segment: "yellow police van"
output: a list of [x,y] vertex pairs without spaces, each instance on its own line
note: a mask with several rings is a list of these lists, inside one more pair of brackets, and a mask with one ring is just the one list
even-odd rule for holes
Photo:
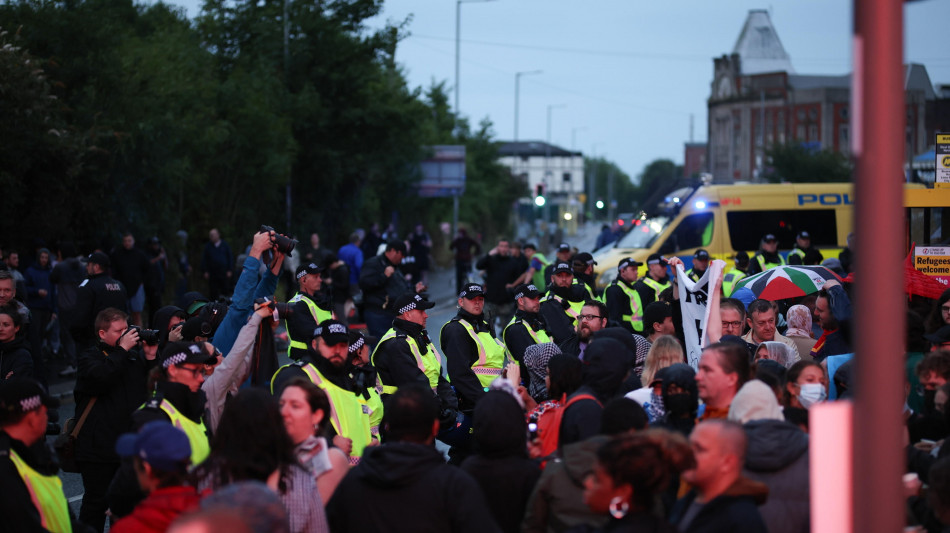
[[[644,215],[634,220],[632,229],[609,247],[595,253],[597,282],[604,287],[616,278],[618,261],[627,256],[643,263],[650,254],[659,253],[667,257],[679,256],[687,269],[691,267],[693,255],[700,248],[707,250],[713,259],[724,259],[731,265],[737,251],[746,251],[750,257],[756,253],[763,235],[772,234],[778,238],[780,252],[784,257],[794,247],[796,234],[805,230],[811,235],[811,244],[820,250],[824,257],[836,257],[847,244],[847,236],[852,230],[854,187],[848,183],[798,183],[780,184],[709,185],[679,189],[666,196],[650,216]],[[905,191],[924,187],[916,185],[906,185]],[[645,274],[645,267],[641,267],[641,275]]]

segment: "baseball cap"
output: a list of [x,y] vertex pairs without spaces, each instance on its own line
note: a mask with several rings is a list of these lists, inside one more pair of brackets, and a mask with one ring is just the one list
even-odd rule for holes
[[325,270],[323,268],[313,263],[298,266],[295,272],[295,279],[299,280],[303,277],[308,274],[319,275]]
[[572,250],[571,246],[567,243],[562,243],[557,247],[557,252],[571,252]]
[[477,297],[485,297],[485,292],[483,287],[479,284],[467,284],[459,294],[459,298],[475,299]]
[[515,288],[514,293],[514,299],[517,300],[523,297],[536,298],[540,295],[540,292],[535,285],[531,284],[520,284]]
[[434,302],[431,302],[423,298],[419,294],[411,293],[405,293],[397,298],[394,302],[393,307],[399,315],[411,310],[416,309],[424,310],[429,309],[435,306]]
[[117,454],[122,457],[138,457],[158,470],[167,471],[176,471],[182,463],[190,463],[191,447],[187,434],[166,421],[156,420],[142,426],[138,433],[127,433],[120,436],[115,447]]
[[202,345],[197,343],[181,341],[169,343],[162,352],[158,358],[159,362],[163,368],[169,368],[170,366],[184,364],[214,364],[217,360],[215,356],[209,355]]
[[350,330],[348,333],[348,353],[353,354],[360,350],[363,346],[367,344],[366,338],[361,332],[354,330]]
[[700,249],[696,251],[694,255],[694,259],[701,260],[709,260],[710,256],[707,250],[703,249]]
[[110,266],[110,260],[108,256],[104,252],[98,251],[93,253],[88,256],[87,261],[89,263],[97,264],[101,266],[106,268]]
[[552,273],[556,274],[559,273],[564,272],[573,274],[573,270],[569,264],[565,262],[556,263]]
[[15,420],[21,415],[37,409],[42,405],[52,408],[59,407],[59,401],[48,395],[41,385],[36,381],[30,378],[20,377],[15,377],[0,383],[0,422],[5,422]]
[[209,303],[209,300],[199,292],[195,291],[192,291],[185,293],[180,301],[184,304],[179,306],[190,316],[194,316],[202,307]]
[[664,302],[652,302],[645,308],[643,316],[643,327],[645,332],[650,333],[653,331],[652,326],[655,323],[661,323],[668,317],[672,317],[672,311],[670,305]]
[[777,241],[775,235],[770,233],[771,234],[767,234],[762,238],[763,242]]
[[644,263],[637,261],[629,257],[627,257],[620,260],[618,264],[618,272],[629,266],[638,267]]
[[799,232],[796,238],[799,239],[811,239],[810,234],[806,231],[802,231],[800,232]]
[[574,256],[572,263],[578,266],[585,266],[596,265],[597,263],[593,258],[591,254],[587,252],[581,252]]
[[349,338],[347,326],[341,322],[333,319],[327,319],[320,323],[316,328],[313,335],[314,338],[321,337],[327,345],[349,344]]
[[647,264],[649,265],[656,264],[660,264],[664,266],[668,265],[668,262],[661,254],[655,253],[650,255],[647,259]]

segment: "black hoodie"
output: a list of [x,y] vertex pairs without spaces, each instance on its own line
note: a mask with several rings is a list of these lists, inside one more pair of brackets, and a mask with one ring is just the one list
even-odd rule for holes
[[769,495],[765,504],[758,507],[770,533],[797,533],[810,531],[809,479],[809,438],[801,429],[790,423],[778,420],[753,420],[743,425],[748,441],[743,476],[764,483],[769,487]]
[[504,532],[518,533],[528,500],[541,472],[538,464],[527,457],[527,429],[524,413],[517,401],[508,392],[493,390],[486,393],[475,409],[473,424],[473,435],[476,454],[465,459],[460,468],[471,475],[479,485],[495,520]]
[[381,532],[398,531],[412,531],[416,533],[469,532],[476,533],[501,531],[494,522],[476,482],[459,468],[445,464],[444,457],[431,445],[402,442],[394,442],[366,449],[360,463],[349,471],[335,491],[326,508],[327,518],[332,532],[338,533],[373,531]]
[[158,349],[160,354],[167,344],[169,335],[168,326],[173,317],[178,316],[183,319],[187,319],[187,315],[184,310],[178,307],[169,305],[162,307],[156,311],[152,318],[151,327],[159,331],[159,340]]
[[[4,343],[0,343],[0,383],[6,380],[15,377],[33,377],[33,366],[32,357],[26,345],[25,339],[15,337],[12,341]],[[8,379],[8,374],[11,374]]]
[[602,406],[610,399],[618,395],[621,385],[628,375],[633,363],[622,343],[612,338],[600,338],[590,344],[585,351],[583,374],[583,384],[568,400],[575,396],[585,394],[594,396],[597,400],[585,399],[577,401],[564,410],[559,433],[559,448],[597,434],[600,430]]

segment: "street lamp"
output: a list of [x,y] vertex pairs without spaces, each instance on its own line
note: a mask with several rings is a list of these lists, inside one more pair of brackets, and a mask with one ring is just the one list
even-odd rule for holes
[[519,108],[520,76],[541,74],[543,70],[535,70],[533,71],[524,71],[516,73],[515,94],[514,123],[514,136],[513,140],[517,142],[519,135]]
[[462,3],[487,2],[496,1],[494,0],[457,0],[456,13],[456,28],[455,51],[455,103],[454,103],[456,118],[458,118],[460,111],[459,105],[460,63],[460,21],[461,7]]
[[[545,173],[544,177],[546,188],[546,190],[551,191],[551,183],[548,183],[550,175],[551,142],[551,114],[553,109],[558,109],[565,108],[567,104],[554,104],[547,106],[547,134],[546,138]],[[545,207],[545,211],[544,218],[545,222],[549,219],[548,214],[549,207]]]

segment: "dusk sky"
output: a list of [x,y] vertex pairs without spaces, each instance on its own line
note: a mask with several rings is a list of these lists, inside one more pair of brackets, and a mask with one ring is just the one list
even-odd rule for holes
[[[461,22],[460,109],[474,124],[488,117],[498,140],[511,140],[514,134],[515,72],[540,70],[544,73],[521,77],[519,140],[546,140],[547,106],[564,106],[552,110],[552,143],[575,150],[605,156],[634,178],[653,159],[666,158],[683,163],[683,143],[690,139],[690,116],[694,119],[693,140],[706,141],[706,104],[712,79],[713,58],[731,52],[750,9],[766,9],[797,74],[843,74],[851,72],[852,2],[843,0],[794,0],[769,5],[740,0],[688,1],[675,3],[622,0],[569,1],[565,0],[497,0],[463,2]],[[411,87],[426,87],[436,80],[454,88],[456,2],[449,0],[386,0],[382,15],[368,22],[371,28],[407,20],[396,59],[403,67]],[[946,24],[950,17],[950,1],[926,0],[905,5],[905,61],[925,64],[933,84],[950,84],[950,48]],[[198,13],[198,0],[181,1],[192,17]]]

